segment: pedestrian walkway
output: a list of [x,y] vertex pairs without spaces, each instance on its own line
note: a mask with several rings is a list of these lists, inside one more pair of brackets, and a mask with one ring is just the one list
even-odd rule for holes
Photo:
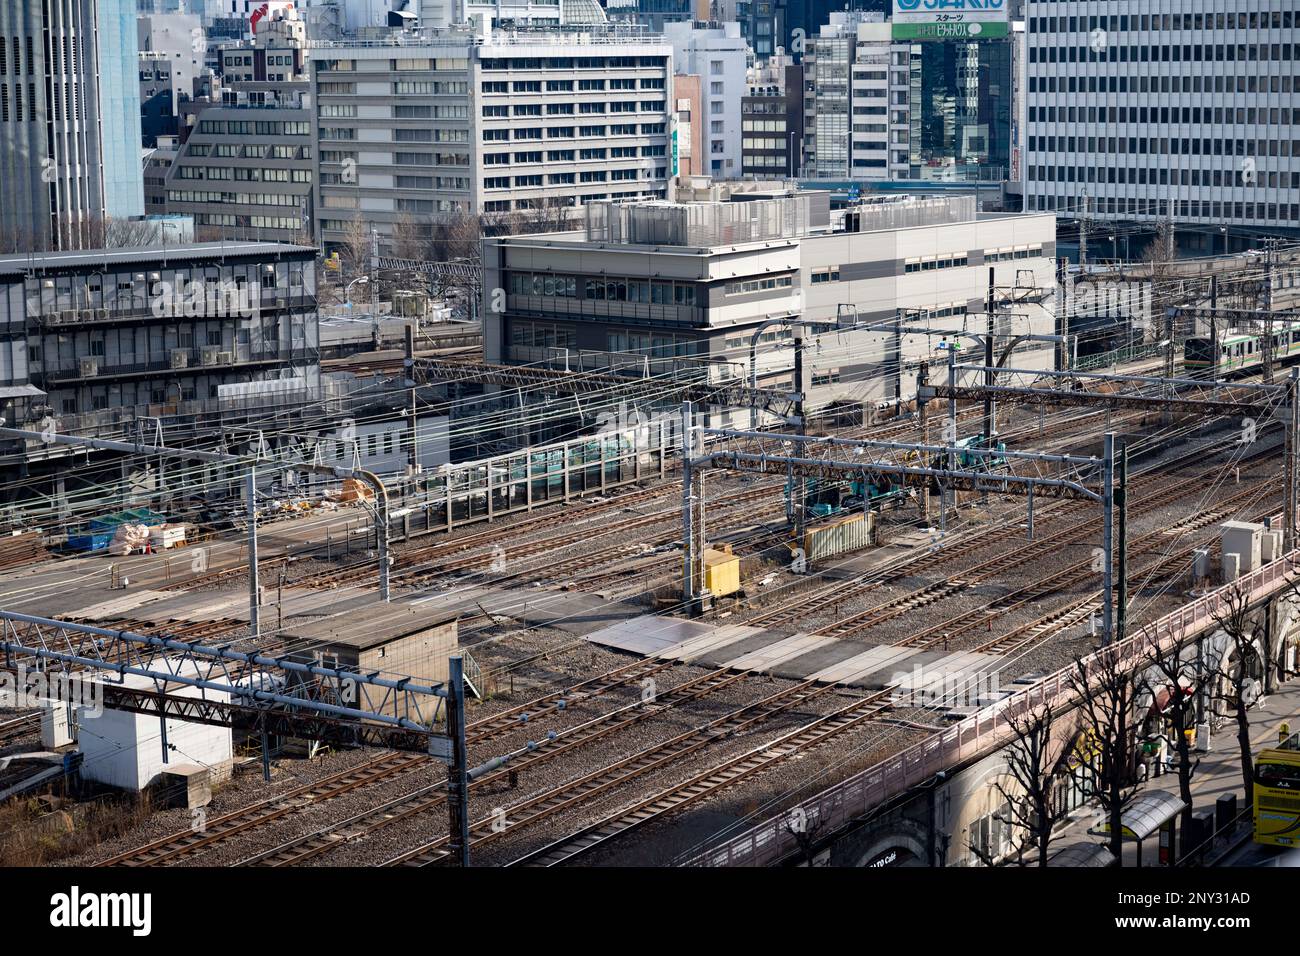
[[[1218,798],[1226,794],[1236,794],[1238,801],[1238,811],[1244,810],[1244,786],[1235,719],[1228,717],[1211,736],[1210,752],[1194,754],[1194,761],[1199,760],[1191,781],[1194,810],[1213,809]],[[1280,687],[1280,692],[1267,697],[1250,710],[1251,719],[1252,755],[1261,749],[1277,742],[1279,725],[1288,723],[1292,732],[1300,730],[1300,679],[1294,678]],[[1093,805],[1079,811],[1078,816],[1052,843],[1052,854],[1076,845],[1104,843],[1107,838],[1088,834],[1087,830],[1098,823],[1099,810]],[[1143,789],[1156,788],[1178,794],[1178,776],[1175,770],[1170,770],[1147,781]],[[1159,836],[1152,836],[1142,844],[1141,866],[1159,866]],[[1123,849],[1123,867],[1139,866],[1137,843],[1125,842]]]

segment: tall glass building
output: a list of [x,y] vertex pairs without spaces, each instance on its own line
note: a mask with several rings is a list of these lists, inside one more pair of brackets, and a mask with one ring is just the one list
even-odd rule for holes
[[143,179],[141,155],[142,143],[135,0],[98,0],[98,71],[101,124],[101,152],[103,168],[105,214],[110,220],[144,215]]
[[1012,46],[1004,40],[930,42],[912,43],[910,57],[910,165],[925,179],[927,172],[988,170],[1005,172],[1011,162]]
[[0,162],[0,180],[4,185],[4,200],[0,205],[0,250],[34,251],[104,246],[106,219],[144,215],[135,0],[0,0]]
[[804,62],[805,82],[804,172],[810,177],[828,179],[897,180],[1013,179],[1016,144],[1015,46],[1011,38],[914,40],[895,35],[892,25],[876,13],[856,11],[831,14],[831,21],[809,40]]

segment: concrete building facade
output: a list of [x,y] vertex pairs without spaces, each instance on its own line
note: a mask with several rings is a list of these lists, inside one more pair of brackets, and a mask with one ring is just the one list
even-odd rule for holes
[[215,87],[212,97],[198,97],[191,106],[200,110],[191,132],[170,162],[166,178],[165,212],[193,216],[196,237],[201,240],[230,239],[296,241],[311,235],[316,160],[311,138],[311,119],[306,82],[248,83],[234,83],[232,88]]
[[33,427],[50,418],[61,433],[100,434],[143,416],[162,418],[262,404],[300,402],[320,390],[314,248],[267,243],[212,243],[0,258],[0,388],[27,396],[0,412],[7,420]]
[[[1051,215],[976,214],[973,198],[901,199],[863,204],[831,219],[827,193],[797,193],[771,198],[737,192],[727,201],[688,203],[598,204],[588,207],[586,229],[575,233],[484,240],[485,290],[504,289],[505,311],[485,310],[484,349],[488,361],[624,370],[637,374],[692,370],[703,376],[747,370],[756,333],[759,384],[793,385],[792,318],[817,326],[800,333],[818,342],[807,354],[804,386],[814,407],[840,402],[867,403],[911,397],[920,363],[946,361],[939,347],[946,331],[961,330],[969,313],[984,313],[991,266],[998,286],[1023,289],[1016,309],[997,316],[999,333],[1053,333],[1055,223]],[[1051,368],[1055,355],[1049,343],[1027,343],[1016,352],[1015,364]],[[887,327],[897,320],[935,330],[930,334],[902,334]]]
[[742,101],[748,91],[747,74],[751,53],[740,31],[740,24],[733,22],[705,26],[691,21],[665,24],[664,36],[673,46],[673,61],[675,72],[699,76],[704,114],[705,140],[700,145],[703,169],[716,179],[738,178],[742,172],[742,152],[741,129],[734,120],[740,115]]
[[794,177],[799,175],[804,126],[803,101],[803,68],[790,62],[789,57],[774,55],[760,65],[750,67],[747,78],[748,89],[741,103],[741,177],[763,179],[775,177]]
[[1300,222],[1300,115],[1294,99],[1300,87],[1294,64],[1300,57],[1300,12],[1287,2],[1250,3],[1228,0],[1209,5],[1191,0],[1171,0],[1157,10],[1133,2],[1051,2],[1028,0],[1028,121],[1026,207],[1073,218],[1154,223],[1164,219],[1215,230],[1221,226],[1276,230]]
[[666,193],[669,161],[668,101],[671,83],[671,47],[657,38],[614,30],[579,34],[560,31],[492,31],[484,37],[460,29],[395,36],[379,44],[319,44],[311,50],[314,137],[319,147],[320,179],[316,187],[317,234],[327,247],[342,241],[358,219],[378,230],[382,247],[390,243],[395,224],[408,220],[423,228],[457,218],[512,214],[564,219],[569,209],[591,200],[661,197]]

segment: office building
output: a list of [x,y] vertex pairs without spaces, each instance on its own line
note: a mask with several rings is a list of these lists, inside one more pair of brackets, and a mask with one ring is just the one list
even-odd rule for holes
[[235,239],[293,242],[312,236],[313,184],[316,166],[306,82],[249,82],[214,87],[209,95],[196,98],[191,106],[195,112],[195,123],[167,170],[165,212],[192,216],[198,240]]
[[741,103],[741,175],[745,178],[793,177],[798,175],[803,143],[803,68],[784,54],[774,54],[765,61],[749,68],[747,76],[748,89]]
[[[105,220],[143,215],[144,208],[134,0],[54,0],[36,5],[28,0],[0,1],[0,163],[0,179],[5,185],[5,199],[0,205],[0,248],[24,249],[80,248],[103,236]],[[60,56],[50,57],[51,43],[56,43]]]
[[386,247],[398,222],[410,222],[427,234],[437,223],[485,215],[562,221],[578,204],[599,199],[661,197],[666,193],[669,162],[668,99],[671,80],[671,47],[660,39],[637,32],[608,28],[574,33],[561,30],[488,31],[486,35],[458,29],[392,36],[387,42],[349,45],[348,40],[311,48],[314,137],[319,146],[320,173],[315,204],[319,238],[328,246],[339,244],[357,220],[374,225]]
[[1005,16],[974,31],[981,39],[935,35],[925,24],[885,20],[878,13],[835,13],[817,36],[809,39],[805,60],[805,174],[818,178],[871,180],[1002,181],[1014,178],[1023,123],[1019,123],[1017,50],[1024,34],[1008,28]]
[[1053,211],[1066,218],[1155,223],[1166,219],[1212,233],[1221,229],[1274,232],[1300,221],[1300,123],[1295,65],[1300,58],[1300,14],[1289,5],[1223,0],[1210,8],[1193,0],[1171,0],[1156,10],[1142,3],[1082,1],[1067,4],[1027,0],[1028,46],[1026,200],[1028,209]]
[[742,169],[741,129],[736,123],[747,88],[747,69],[751,54],[745,40],[741,37],[739,24],[733,22],[707,26],[691,22],[666,23],[663,37],[672,44],[674,71],[700,77],[705,139],[700,148],[706,171],[714,178],[723,179],[740,177]]
[[[944,363],[944,331],[962,330],[968,313],[978,313],[983,326],[990,265],[998,287],[1015,290],[1016,309],[998,312],[997,332],[1047,334],[1054,333],[1055,223],[1051,214],[977,214],[973,197],[921,199],[905,196],[868,202],[838,213],[829,212],[828,193],[795,192],[780,196],[737,189],[709,202],[596,203],[587,207],[584,233],[484,239],[485,287],[506,289],[505,311],[485,310],[484,345],[487,361],[588,369],[621,369],[633,374],[676,371],[709,374],[708,365],[747,364],[757,334],[759,383],[778,386],[793,384],[792,327],[778,320],[797,318],[826,330],[808,352],[803,385],[813,406],[910,398],[921,362]],[[1027,342],[1017,347],[1014,366],[1051,368],[1056,357],[1049,342]],[[931,335],[872,329],[900,318],[909,326],[935,329]]]
[[[312,248],[266,243],[214,243],[0,257],[0,393],[8,397],[0,415],[27,428],[53,419],[60,433],[121,435],[124,424],[144,416],[193,424],[204,415],[300,403],[319,392],[320,382],[315,294],[315,252]],[[7,448],[8,462],[23,459],[21,450]]]

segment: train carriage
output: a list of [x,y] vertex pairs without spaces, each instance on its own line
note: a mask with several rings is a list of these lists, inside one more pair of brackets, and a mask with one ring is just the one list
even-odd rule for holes
[[[1214,372],[1216,377],[1257,369],[1262,365],[1266,349],[1265,334],[1229,329],[1216,341],[1208,337],[1188,338],[1184,344],[1184,367],[1190,372]],[[1291,323],[1273,330],[1273,361],[1280,361],[1300,353],[1300,323]]]

